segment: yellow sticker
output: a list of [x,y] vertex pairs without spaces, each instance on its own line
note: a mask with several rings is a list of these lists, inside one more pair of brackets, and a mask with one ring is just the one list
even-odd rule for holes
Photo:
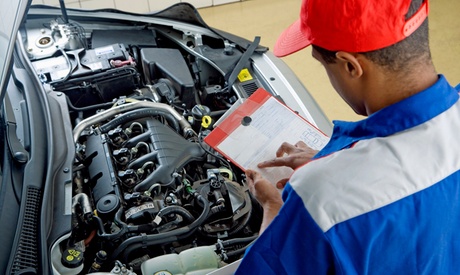
[[70,262],[74,260],[74,257],[72,255],[68,255],[66,258],[66,260]]
[[253,78],[248,69],[244,68],[246,69],[242,69],[238,75],[238,78],[240,82],[243,82],[248,81],[253,79]]

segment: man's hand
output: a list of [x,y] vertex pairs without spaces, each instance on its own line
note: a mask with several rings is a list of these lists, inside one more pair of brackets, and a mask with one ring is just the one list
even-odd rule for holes
[[250,192],[251,192],[264,209],[263,219],[259,233],[262,233],[271,222],[278,213],[283,203],[280,192],[275,188],[273,184],[263,177],[257,172],[253,170],[248,169],[246,172],[246,177]]
[[[284,142],[276,152],[276,158],[259,163],[257,167],[262,168],[273,167],[286,166],[295,169],[308,162],[312,159],[312,158],[318,151],[308,147],[304,142],[300,141],[294,145]],[[280,189],[284,187],[288,180],[287,178],[281,180],[276,183],[276,187]]]

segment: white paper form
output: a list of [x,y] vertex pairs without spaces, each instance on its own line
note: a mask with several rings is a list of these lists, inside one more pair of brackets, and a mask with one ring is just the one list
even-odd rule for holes
[[247,126],[241,125],[234,130],[229,136],[218,145],[218,149],[225,153],[232,159],[245,169],[252,169],[259,172],[270,181],[274,183],[283,178],[289,178],[293,171],[292,169],[287,167],[265,168],[263,169],[257,168],[257,164],[263,161],[271,159],[276,157],[276,152],[283,142],[294,144],[299,141],[303,141],[310,147],[318,151],[325,146],[329,138],[274,98],[270,97],[267,101],[258,108],[254,113],[250,115],[251,121]]

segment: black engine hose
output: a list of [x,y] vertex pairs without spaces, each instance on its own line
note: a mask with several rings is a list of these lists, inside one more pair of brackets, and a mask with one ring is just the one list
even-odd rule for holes
[[[134,187],[134,191],[139,192],[143,191],[147,189],[151,186],[157,182],[153,181],[153,180],[156,176],[156,174],[154,173],[150,173],[145,179],[135,185],[137,186]],[[172,177],[171,181],[167,183],[163,184],[162,182],[161,185],[163,187],[168,187],[172,185],[176,180],[176,177]]]
[[209,215],[208,219],[214,215],[215,214],[217,214],[226,210],[225,204],[223,203],[212,207],[211,207],[210,211],[210,215]]
[[140,157],[128,164],[128,169],[135,169],[140,167],[149,161],[153,161],[156,160],[158,153],[157,151],[153,151],[155,152],[151,152]]
[[[215,244],[216,250],[221,250],[222,254],[225,254],[226,258],[230,258],[244,254],[247,249],[254,243],[258,236],[259,235],[255,235],[253,236],[242,238],[237,238],[219,242],[219,243]],[[241,244],[241,243],[245,243],[247,244],[243,247],[239,248],[232,251],[229,251],[229,246]],[[229,252],[224,252],[224,250],[225,250]]]
[[151,116],[163,116],[173,128],[176,132],[180,132],[180,127],[178,122],[173,115],[165,111],[151,108],[142,108],[127,112],[117,117],[105,124],[100,127],[100,131],[103,133],[106,133],[117,126],[134,120]]
[[236,238],[224,241],[218,244],[216,244],[216,248],[219,248],[220,246],[220,245],[224,247],[225,249],[225,247],[237,244],[244,243],[248,243],[254,241],[258,236],[259,235],[255,235],[253,236],[242,238]]
[[95,221],[98,228],[98,236],[106,240],[113,240],[117,239],[121,237],[126,233],[128,232],[127,227],[122,227],[118,232],[114,233],[108,233],[105,231],[103,222],[101,218],[97,216],[94,216],[93,219]]
[[88,111],[92,110],[99,109],[107,108],[113,106],[114,103],[113,102],[109,102],[91,105],[84,107],[78,107],[74,106],[70,100],[70,99],[66,94],[66,99],[68,107],[73,111],[81,112],[84,111]]
[[229,235],[233,235],[238,233],[245,227],[246,227],[251,217],[251,211],[249,211],[245,216],[243,219],[243,221],[241,222],[234,228],[229,232]]
[[[121,220],[124,210],[123,208],[119,208],[115,216],[115,221],[120,228],[118,232],[110,234],[105,231],[104,225],[102,220],[100,217],[96,216],[93,217],[99,230],[98,231],[98,236],[107,240],[113,240],[117,239],[121,237],[127,233],[135,233],[148,232],[155,228],[154,224],[134,225],[128,225]],[[184,216],[186,215],[188,214],[184,214]]]
[[128,225],[121,220],[124,211],[123,207],[120,207],[116,213],[115,216],[115,221],[120,228],[119,232],[113,233],[107,233],[105,230],[103,222],[101,218],[97,216],[92,217],[96,222],[99,230],[98,231],[98,236],[105,239],[109,240],[113,240],[121,237],[126,233],[130,231]]
[[183,207],[175,205],[170,205],[172,206],[168,206],[160,210],[157,215],[161,217],[163,217],[170,214],[177,214],[183,217],[187,222],[191,222],[194,220],[194,216],[187,210]]
[[246,249],[250,247],[253,243],[254,241],[250,243],[243,247],[239,249],[237,249],[233,251],[228,252],[227,251],[226,256],[230,258],[236,256],[238,256],[244,253],[245,253]]
[[190,225],[183,227],[167,232],[156,234],[152,234],[139,236],[135,236],[125,240],[118,246],[112,254],[110,258],[111,262],[112,261],[117,258],[120,254],[124,252],[125,259],[129,252],[141,247],[148,246],[170,243],[178,240],[183,239],[191,235],[204,221],[208,215],[209,211],[209,202],[202,196],[197,193],[194,193],[195,198],[203,204],[203,210],[200,216],[194,221]]
[[[175,235],[171,235],[165,236],[160,234],[164,234],[166,233],[157,234],[158,236],[161,235],[161,239],[150,240],[145,244],[141,242],[139,242],[129,245],[126,249],[122,251],[115,250],[114,254],[115,253],[120,254],[120,251],[122,255],[120,259],[123,262],[129,262],[129,258],[128,258],[131,253],[137,250],[146,246],[150,246],[159,245],[176,242],[187,238],[191,236],[194,232],[193,230],[189,232],[185,232],[179,235],[173,236]],[[111,256],[109,260],[109,261],[113,261],[117,258],[116,257]],[[148,235],[144,237],[146,238],[151,235]]]
[[140,142],[145,142],[149,140],[151,135],[150,131],[148,131],[141,134],[135,136],[126,141],[123,145],[125,147],[129,148],[133,147]]

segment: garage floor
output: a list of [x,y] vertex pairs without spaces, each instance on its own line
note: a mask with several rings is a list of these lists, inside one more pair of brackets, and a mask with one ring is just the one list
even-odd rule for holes
[[[247,0],[240,2],[208,8],[200,9],[200,13],[206,22],[213,27],[253,40],[255,36],[261,36],[261,44],[272,48],[279,34],[288,26],[298,18],[301,0]],[[460,1],[444,0],[430,0],[430,40],[433,60],[438,72],[444,74],[453,86],[460,84],[460,18],[458,14],[460,10]],[[358,120],[362,118],[354,113],[341,99],[335,92],[329,82],[325,72],[318,62],[312,59],[310,47],[283,59],[292,69],[324,110],[330,120]]]

